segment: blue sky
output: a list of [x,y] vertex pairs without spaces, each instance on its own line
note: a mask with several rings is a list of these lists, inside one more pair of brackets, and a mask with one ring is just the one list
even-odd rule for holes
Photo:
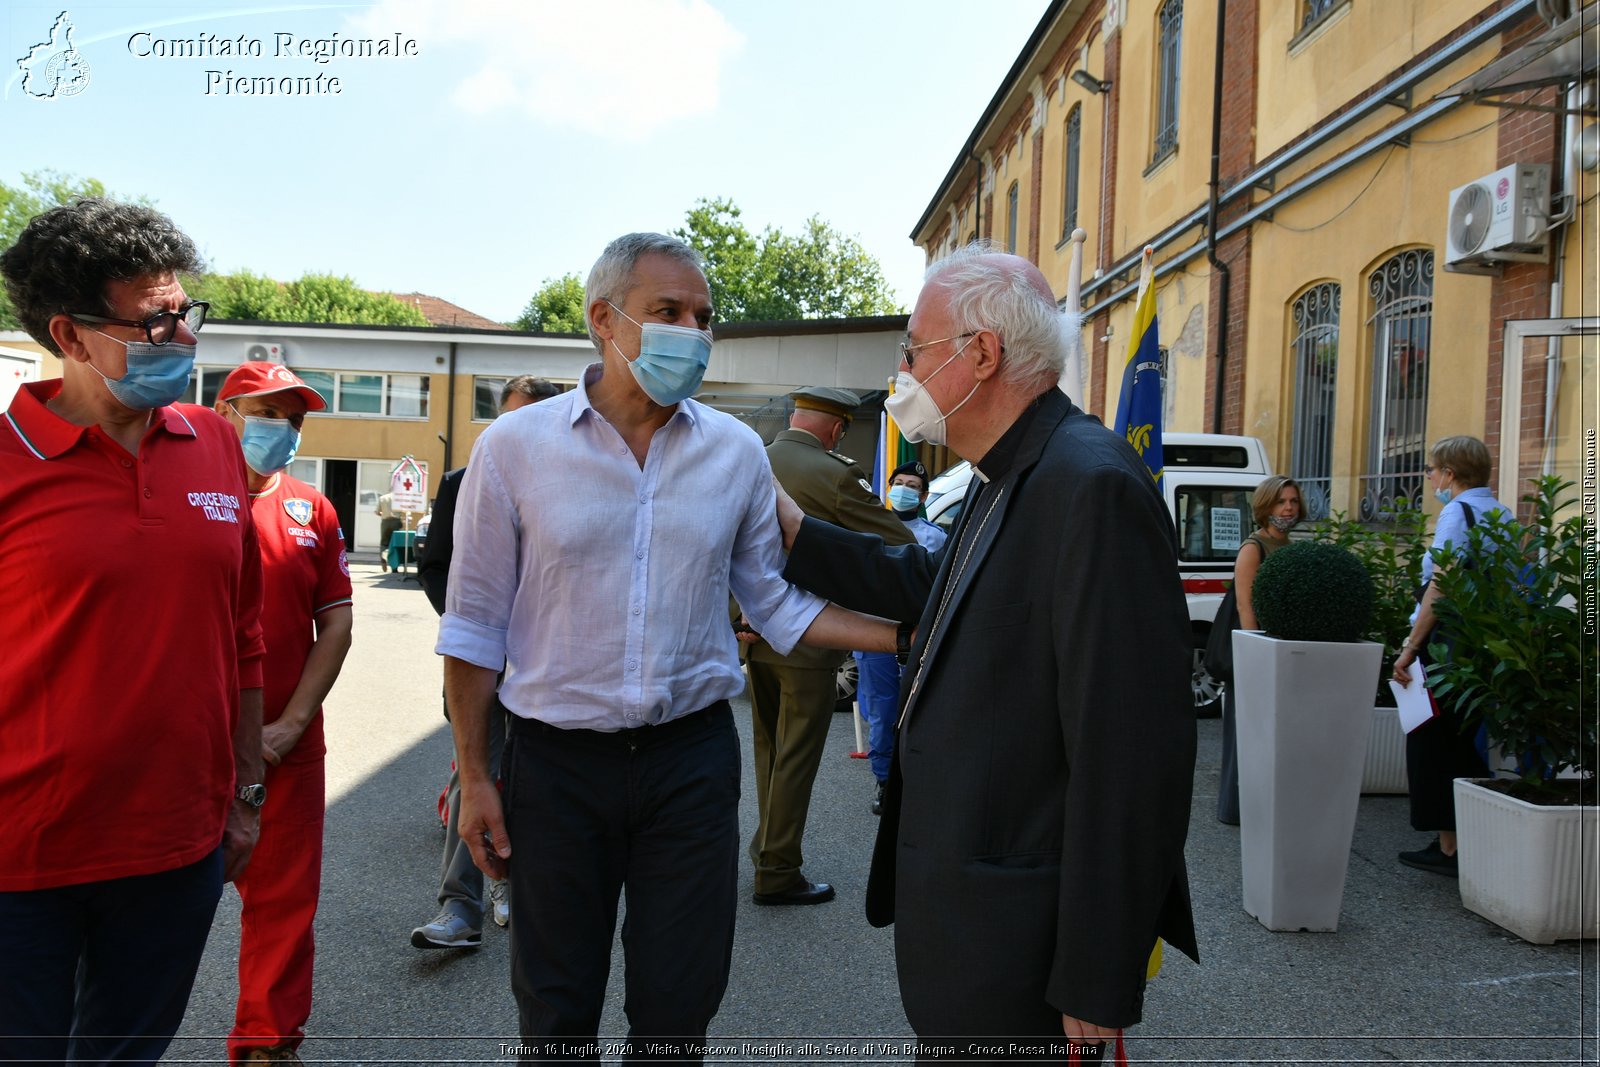
[[[629,230],[674,228],[698,196],[730,196],[754,232],[770,224],[793,232],[813,213],[858,239],[880,259],[901,303],[909,307],[920,283],[922,258],[907,236],[1047,4],[1042,0],[989,0],[984,4],[903,0],[381,0],[373,4],[101,3],[65,7],[89,80],[77,94],[40,99],[25,91],[17,60],[49,37],[63,5],[12,2],[0,18],[0,182],[43,167],[100,179],[115,193],[150,196],[192,236],[217,270],[249,269],[288,281],[309,270],[349,274],[368,289],[430,292],[497,320],[513,318],[543,279],[587,268],[608,239]],[[247,78],[339,78],[340,93],[254,97],[224,92],[212,70]],[[331,39],[396,39],[416,41],[416,55],[315,61],[294,52]],[[259,42],[262,55],[163,56],[173,41],[234,41]]]

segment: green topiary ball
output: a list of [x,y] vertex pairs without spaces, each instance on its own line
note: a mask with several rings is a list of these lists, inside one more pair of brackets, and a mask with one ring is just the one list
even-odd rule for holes
[[1365,566],[1354,554],[1329,542],[1301,541],[1277,551],[1261,563],[1252,588],[1252,602],[1260,626],[1267,634],[1286,640],[1344,642],[1360,641],[1373,612],[1373,583]]

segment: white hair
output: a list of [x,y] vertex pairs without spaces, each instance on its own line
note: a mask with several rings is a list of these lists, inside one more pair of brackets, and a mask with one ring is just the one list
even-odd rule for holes
[[999,377],[1006,385],[1022,392],[1039,392],[1059,379],[1081,323],[1081,315],[1060,309],[1054,300],[1042,295],[1024,273],[998,260],[988,242],[974,242],[931,265],[925,274],[925,285],[937,285],[949,293],[949,311],[960,332],[992,331],[1000,337],[1004,353]]

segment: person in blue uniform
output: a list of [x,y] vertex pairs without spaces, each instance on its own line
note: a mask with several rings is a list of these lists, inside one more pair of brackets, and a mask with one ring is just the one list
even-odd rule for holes
[[[858,667],[857,704],[869,728],[869,764],[875,779],[875,790],[871,810],[874,815],[880,815],[894,747],[895,719],[901,676],[900,664],[894,654],[854,652]],[[927,498],[929,481],[928,471],[920,461],[914,460],[898,467],[892,472],[887,496],[890,507],[924,549],[934,554],[945,544],[946,530],[920,516]]]

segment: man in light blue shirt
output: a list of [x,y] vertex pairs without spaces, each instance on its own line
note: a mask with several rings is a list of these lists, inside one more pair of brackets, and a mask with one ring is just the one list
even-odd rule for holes
[[[604,999],[619,892],[628,891],[623,931],[630,1037],[695,1062],[729,977],[736,901],[740,759],[728,701],[745,687],[725,606],[730,588],[753,625],[785,653],[799,641],[835,648],[895,649],[895,626],[844,611],[786,583],[771,472],[759,437],[736,419],[692,400],[710,355],[712,304],[698,255],[683,242],[658,234],[629,234],[609,244],[588,277],[585,299],[589,333],[601,356],[573,391],[502,417],[486,430],[473,451],[458,501],[455,551],[436,651],[445,656],[445,683],[461,776],[459,831],[485,874],[512,877],[512,980],[523,1035],[539,1060],[590,1057]],[[500,664],[505,664],[499,698],[513,716],[503,801],[487,759],[489,711]]]

